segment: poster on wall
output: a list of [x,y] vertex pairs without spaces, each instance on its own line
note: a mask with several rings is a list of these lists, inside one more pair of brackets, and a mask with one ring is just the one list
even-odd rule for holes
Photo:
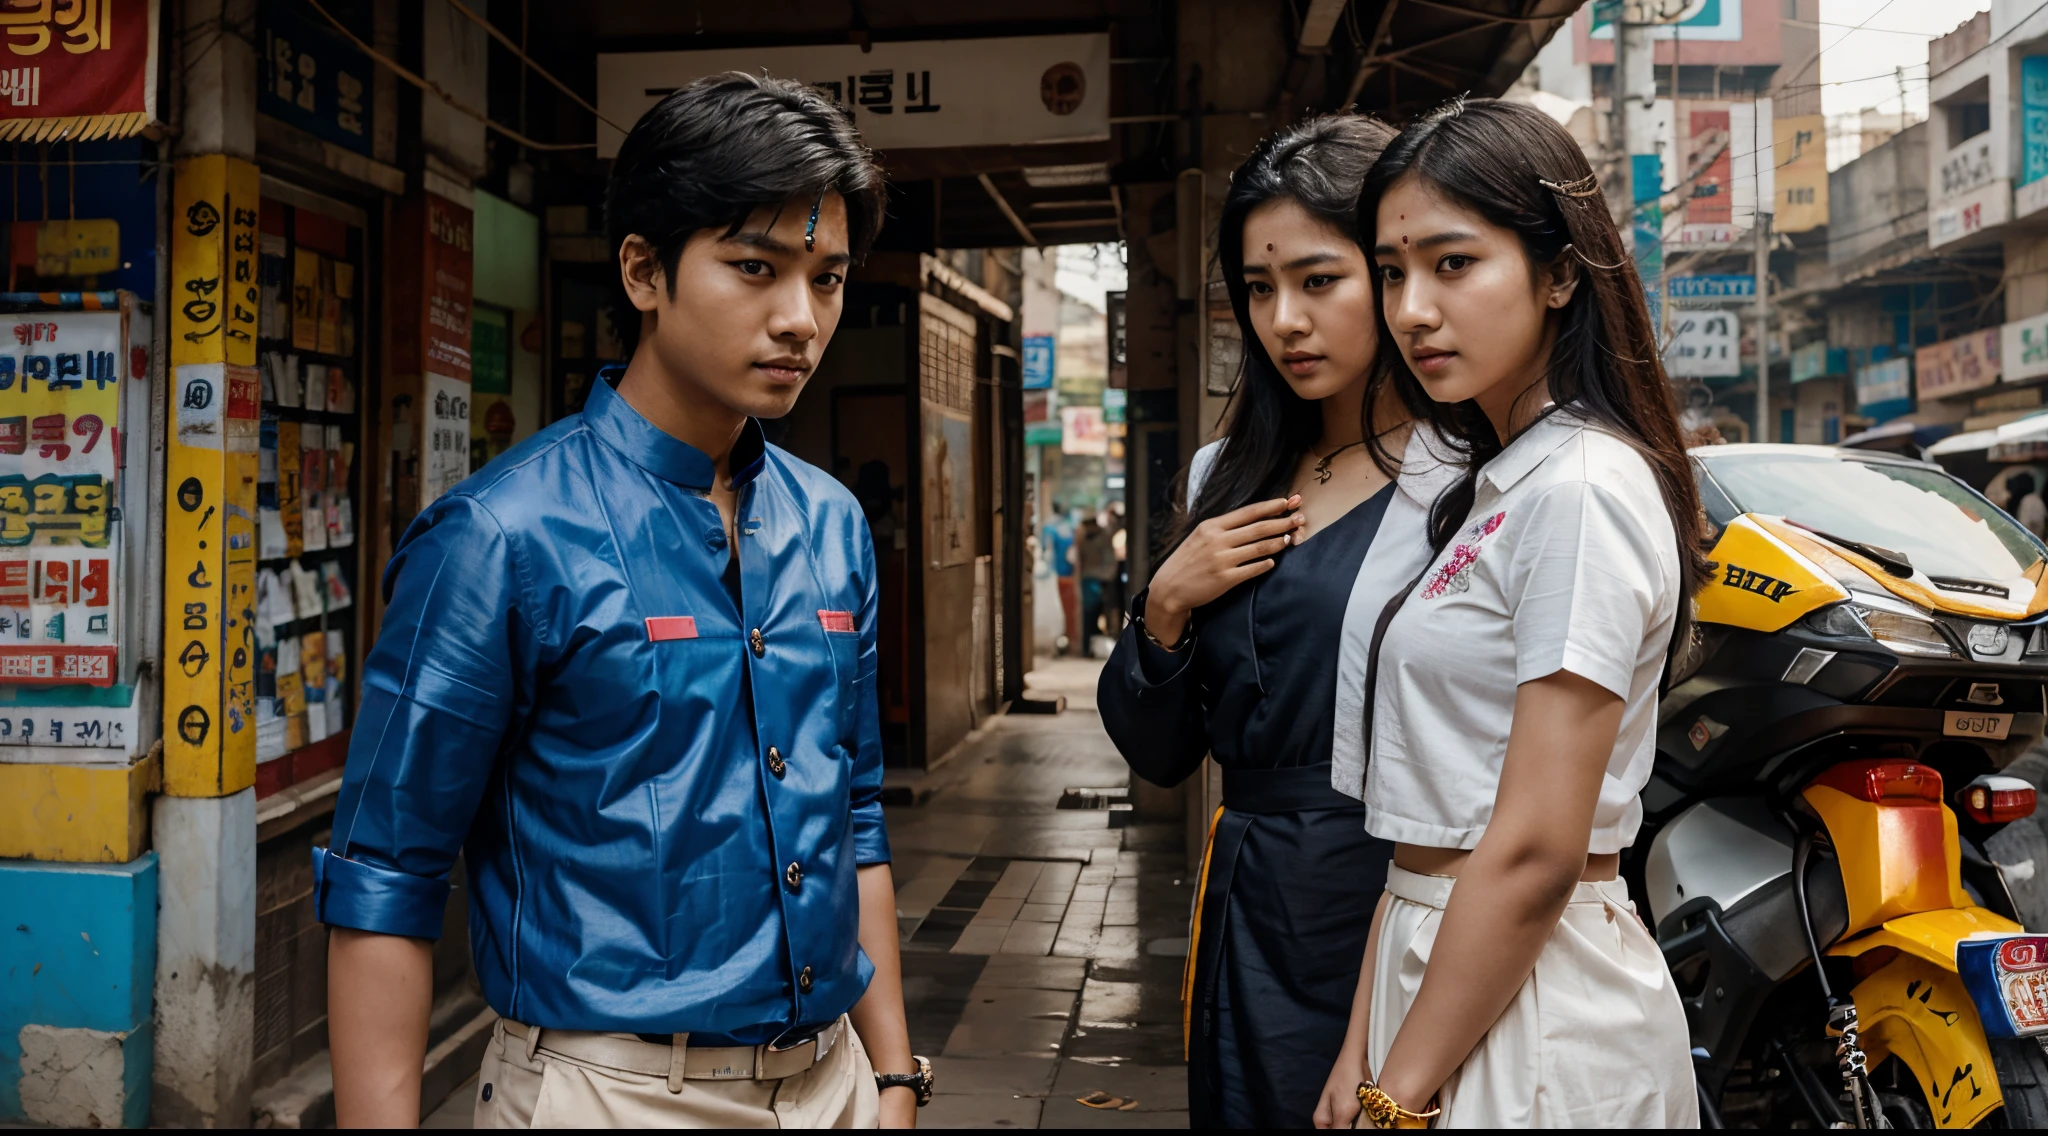
[[425,501],[431,502],[468,477],[470,470],[470,418],[471,386],[467,381],[429,371],[426,377],[426,407],[422,486]]
[[7,47],[0,55],[0,141],[86,140],[131,137],[156,119],[158,8],[157,0],[74,0],[66,3],[8,1],[0,12],[0,39]]
[[974,556],[972,418],[964,412],[927,403],[923,407],[923,507],[926,525],[927,558],[933,569],[967,564]]
[[9,331],[0,346],[0,684],[112,686],[117,676],[120,557],[118,495],[121,381],[130,363],[122,312],[32,312],[4,317]]
[[1741,328],[1739,317],[1731,313],[1712,311],[1686,311],[1674,314],[1672,340],[1664,352],[1664,361],[1670,376],[1691,378],[1730,377],[1741,374],[1740,346]]

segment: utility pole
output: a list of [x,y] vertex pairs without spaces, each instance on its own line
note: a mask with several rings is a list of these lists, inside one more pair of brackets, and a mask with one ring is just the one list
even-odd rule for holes
[[1654,109],[1656,94],[1652,11],[1644,9],[1645,0],[1620,0],[1612,5],[1615,51],[1615,139],[1623,153],[1623,194],[1625,225],[1638,270],[1645,283],[1656,285],[1658,313],[1668,298],[1663,293],[1662,214],[1658,202],[1663,186]]
[[1769,387],[1769,325],[1770,313],[1768,297],[1770,235],[1773,214],[1764,210],[1764,200],[1760,195],[1753,221],[1754,249],[1753,267],[1754,279],[1754,296],[1753,333],[1757,358],[1756,401],[1756,441],[1772,442],[1770,418]]

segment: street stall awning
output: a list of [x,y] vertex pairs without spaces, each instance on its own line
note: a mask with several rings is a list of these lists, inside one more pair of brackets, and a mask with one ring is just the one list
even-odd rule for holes
[[1926,453],[1930,459],[1951,455],[1987,450],[1996,442],[1999,431],[1995,428],[1955,434],[1939,440],[1927,448]]
[[1843,447],[1881,450],[1904,453],[1910,451],[1915,457],[1925,448],[1945,440],[1958,429],[1954,423],[1934,424],[1921,424],[1910,421],[1896,421],[1848,436],[1839,443]]
[[2024,418],[1997,428],[1996,437],[1989,448],[1988,459],[1994,462],[2022,462],[2048,459],[2048,412]]

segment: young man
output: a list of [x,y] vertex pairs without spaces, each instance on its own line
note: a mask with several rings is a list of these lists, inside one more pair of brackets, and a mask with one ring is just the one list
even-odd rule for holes
[[329,1000],[337,1117],[342,1125],[415,1125],[432,987],[432,956],[457,852],[466,854],[472,953],[486,999],[501,1015],[477,1080],[477,1127],[908,1127],[930,1084],[928,1064],[910,1054],[901,993],[893,887],[879,801],[875,558],[859,506],[834,478],[765,444],[758,421],[789,412],[838,323],[846,267],[870,247],[882,219],[881,177],[841,112],[808,87],[732,73],[691,83],[648,111],[621,146],[607,193],[607,229],[620,263],[619,328],[638,347],[593,385],[585,410],[539,433],[427,508],[408,530],[384,577],[389,606],[370,659],[330,849],[315,853],[319,918],[331,926]]

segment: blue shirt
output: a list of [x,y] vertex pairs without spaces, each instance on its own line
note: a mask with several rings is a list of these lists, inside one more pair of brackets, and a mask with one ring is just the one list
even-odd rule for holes
[[606,374],[583,410],[518,445],[419,514],[387,566],[382,631],[363,668],[362,697],[328,850],[315,850],[317,915],[325,924],[420,938],[438,938],[455,855],[466,854],[473,961],[489,1004],[503,1016],[551,1029],[698,1035],[744,1045],[834,1020],[863,994],[873,968],[859,948],[856,867],[890,859],[880,806],[881,758],[876,691],[876,573],[871,541],[854,497],[828,475],[765,443],[751,420],[734,452],[740,602],[720,582],[729,558],[708,456],[653,426],[619,397]]
[[1052,563],[1056,576],[1067,577],[1074,575],[1076,569],[1074,564],[1069,561],[1068,554],[1074,543],[1074,533],[1070,523],[1062,520],[1045,525],[1045,534],[1052,551]]

